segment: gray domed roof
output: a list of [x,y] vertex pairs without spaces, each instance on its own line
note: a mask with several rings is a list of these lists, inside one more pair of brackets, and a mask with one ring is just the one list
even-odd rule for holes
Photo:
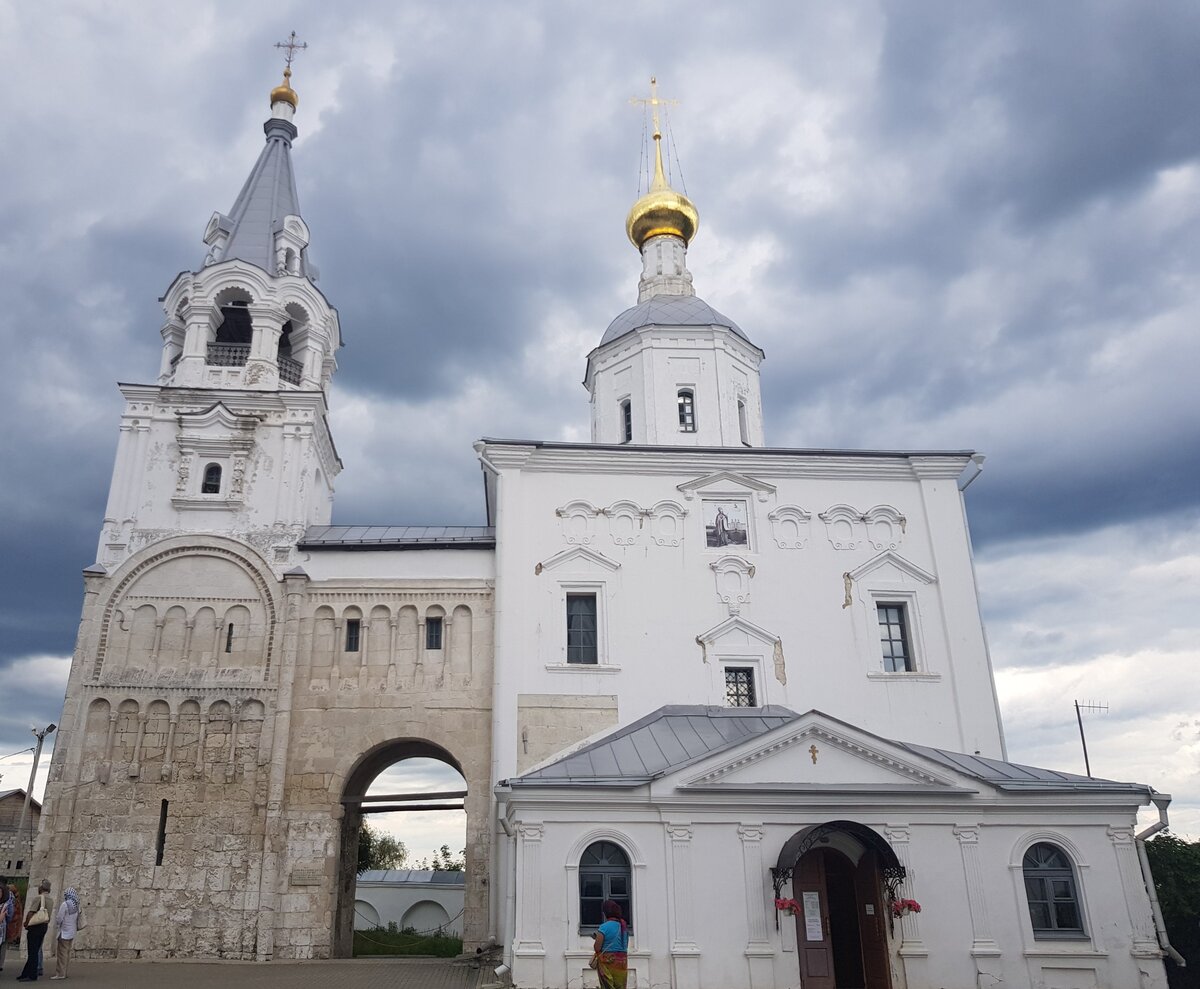
[[603,346],[634,330],[647,326],[693,326],[718,325],[727,327],[748,343],[752,343],[743,331],[732,321],[695,296],[658,295],[621,313],[609,325],[600,343]]

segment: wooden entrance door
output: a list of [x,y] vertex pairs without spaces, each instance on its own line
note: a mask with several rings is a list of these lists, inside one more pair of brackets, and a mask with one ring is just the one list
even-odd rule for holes
[[867,850],[861,857],[856,868],[854,880],[859,911],[859,924],[862,953],[862,965],[867,989],[890,989],[891,984],[888,951],[888,919],[885,913],[887,907],[882,895],[878,857],[874,850]]
[[793,873],[793,894],[802,906],[796,917],[801,983],[804,989],[891,989],[886,920],[877,855],[871,850],[864,851],[856,865],[839,852],[827,847],[808,851],[798,862]]
[[793,878],[794,898],[802,905],[796,916],[798,953],[800,965],[801,983],[804,989],[837,989],[832,941],[830,937],[830,929],[825,869],[825,856],[823,850],[813,850],[802,856],[794,869]]

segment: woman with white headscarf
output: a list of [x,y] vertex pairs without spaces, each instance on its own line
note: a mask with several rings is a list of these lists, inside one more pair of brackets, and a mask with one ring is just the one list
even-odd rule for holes
[[56,915],[57,938],[56,943],[56,968],[52,980],[67,979],[74,938],[78,931],[82,915],[77,891],[72,887],[67,889]]

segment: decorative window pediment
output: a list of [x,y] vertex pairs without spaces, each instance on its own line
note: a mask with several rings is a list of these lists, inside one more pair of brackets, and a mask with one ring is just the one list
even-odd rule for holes
[[540,574],[545,571],[560,568],[570,564],[576,564],[575,569],[584,569],[599,568],[610,572],[619,569],[622,564],[599,553],[580,546],[564,550],[537,564],[535,568],[535,574]]
[[[754,492],[759,502],[766,502],[777,490],[776,486],[749,476],[729,471],[719,471],[678,485],[677,489],[682,492],[685,500],[693,500],[698,491],[708,494],[721,494]],[[716,489],[710,492],[709,488]]]
[[888,550],[876,556],[849,572],[849,577],[856,582],[884,568],[889,567],[924,584],[932,584],[936,582],[936,576],[926,571],[893,551]]
[[[179,433],[176,440],[179,454],[176,470],[176,485],[172,503],[176,508],[211,509],[237,509],[243,504],[245,475],[259,420],[256,416],[235,414],[220,401],[202,410],[178,413]],[[214,492],[212,482],[214,473],[218,483]]]
[[820,513],[819,517],[825,524],[827,537],[835,550],[856,550],[865,535],[862,513],[848,504],[837,504]]
[[696,636],[698,642],[708,647],[719,646],[727,637],[744,635],[757,640],[768,646],[773,647],[779,640],[778,636],[760,627],[740,616],[735,615],[704,632]]

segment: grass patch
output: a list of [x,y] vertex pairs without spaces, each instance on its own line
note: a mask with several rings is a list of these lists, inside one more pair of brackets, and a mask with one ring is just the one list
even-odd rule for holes
[[414,956],[424,955],[446,958],[456,957],[462,953],[462,939],[446,933],[420,934],[409,928],[398,931],[393,924],[390,928],[375,928],[354,931],[353,952],[354,957],[407,955]]

